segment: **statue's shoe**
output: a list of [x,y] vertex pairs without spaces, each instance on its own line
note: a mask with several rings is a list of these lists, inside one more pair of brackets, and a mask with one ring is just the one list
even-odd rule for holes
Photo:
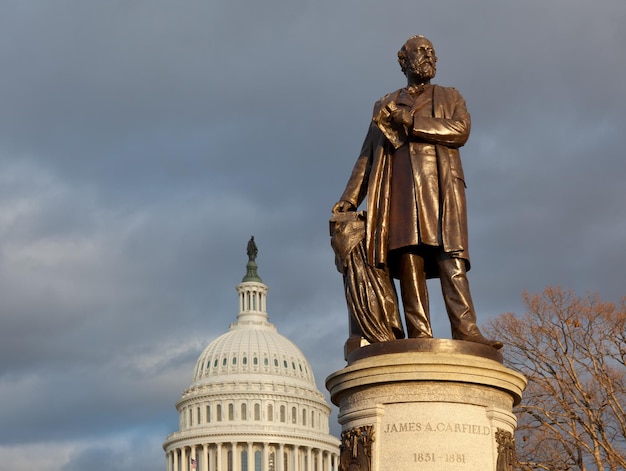
[[480,334],[476,335],[470,336],[458,339],[461,340],[469,341],[489,346],[497,350],[501,349],[505,345],[501,341],[489,339],[486,338]]

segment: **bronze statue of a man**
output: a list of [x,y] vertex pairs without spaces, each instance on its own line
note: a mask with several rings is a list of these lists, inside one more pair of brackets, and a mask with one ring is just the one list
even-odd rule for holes
[[407,40],[398,53],[398,60],[407,80],[407,86],[384,96],[374,106],[372,122],[344,193],[333,208],[333,213],[355,211],[367,195],[366,245],[367,259],[371,266],[388,269],[392,277],[399,279],[408,337],[414,338],[432,338],[426,278],[436,277],[440,279],[446,309],[450,320],[453,339],[472,341],[500,349],[502,342],[486,339],[479,331],[466,273],[470,269],[464,177],[458,149],[467,141],[470,131],[470,117],[463,98],[456,89],[430,84],[431,79],[435,76],[437,59],[432,43],[423,36],[413,36]]

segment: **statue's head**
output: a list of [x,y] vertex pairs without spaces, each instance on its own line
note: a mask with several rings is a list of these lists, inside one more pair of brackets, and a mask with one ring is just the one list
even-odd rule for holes
[[420,35],[409,38],[398,52],[398,61],[404,74],[409,78],[413,77],[421,82],[427,82],[435,76],[437,58],[432,43],[423,36]]

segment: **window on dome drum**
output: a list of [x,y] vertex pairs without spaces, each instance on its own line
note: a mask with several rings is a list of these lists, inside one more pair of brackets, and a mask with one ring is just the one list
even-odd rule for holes
[[247,365],[247,358],[245,355],[242,359],[242,361],[243,365]]
[[189,413],[189,426],[193,426],[193,411],[190,407],[188,411]]
[[287,368],[288,368],[288,364],[286,360],[284,360],[283,363],[284,367]]
[[306,411],[304,408],[302,411],[302,425],[306,425]]
[[247,471],[248,469],[248,465],[247,458],[248,454],[247,450],[243,450],[241,453],[241,471]]
[[236,365],[237,363],[237,357],[233,357],[232,360],[232,365]]
[[292,410],[292,423],[295,424],[297,423],[297,411],[296,407],[293,407]]
[[246,403],[242,403],[241,406],[241,420],[247,420],[247,407]]
[[275,454],[274,450],[271,450],[268,455],[268,471],[275,471]]
[[286,420],[285,407],[286,406],[282,405],[280,407],[280,421],[284,423]]
[[269,365],[269,361],[268,358],[264,358],[264,365],[267,366]]
[[220,404],[219,403],[216,407],[216,419],[219,423],[222,419],[222,408]]
[[258,358],[256,357],[253,358],[253,363],[254,365],[258,365]]
[[276,359],[274,359],[274,366],[277,367],[279,366],[278,360]]
[[196,423],[199,424],[201,423],[201,409],[199,405],[197,408],[196,421]]
[[209,423],[211,422],[211,409],[210,405],[207,405],[206,408],[206,422]]
[[304,371],[303,370],[302,366],[300,363],[299,366],[300,372]]
[[268,421],[273,421],[273,406],[272,404],[268,404],[267,412],[268,416],[267,417]]
[[292,367],[295,371],[296,367],[294,361],[293,363],[292,361]]
[[228,403],[228,420],[230,421],[234,420],[234,406],[231,402],[229,405]]
[[218,365],[218,359],[215,359],[214,363],[214,367],[215,369]]
[[315,418],[314,411],[311,411],[311,427],[315,428]]
[[223,366],[226,366],[227,364],[227,359],[228,358],[224,357],[222,363]]
[[254,405],[254,420],[257,421],[261,420],[260,417],[260,403],[259,405],[258,403]]

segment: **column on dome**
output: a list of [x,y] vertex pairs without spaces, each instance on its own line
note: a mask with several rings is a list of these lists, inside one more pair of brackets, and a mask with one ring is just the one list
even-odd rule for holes
[[251,442],[247,442],[247,471],[255,471],[254,464],[254,454],[253,443]]
[[293,464],[293,470],[296,471],[301,471],[302,467],[301,468],[300,457],[300,447],[295,445],[294,444],[293,451],[293,456],[292,460]]
[[306,447],[306,464],[305,471],[315,471],[313,470],[312,455],[312,448],[310,447]]
[[208,461],[209,463],[208,456],[208,443],[207,445],[206,443],[202,445],[202,453],[201,458],[202,456],[201,463],[201,471],[209,471],[208,466]]
[[289,467],[289,445],[282,444],[278,445],[281,447],[281,451],[280,466],[279,471],[292,471],[292,468]]
[[215,448],[209,445],[208,452],[208,471],[215,471],[215,456],[216,456],[215,452]]
[[269,470],[268,461],[268,455],[269,443],[265,442],[263,442],[262,454],[261,471],[267,471]]
[[186,447],[182,446],[184,447],[181,447],[181,471],[189,471],[189,459],[186,452]]
[[216,445],[216,471],[223,471],[222,460],[222,444],[223,443],[219,442]]
[[278,471],[284,471],[284,462],[283,464],[284,455],[283,457],[284,452],[283,448],[284,448],[282,443],[278,443],[278,451],[276,452],[277,456],[275,457],[276,469]]
[[240,456],[238,456],[237,449],[237,442],[231,442],[231,447],[232,465],[232,469],[233,471],[241,469],[241,463],[239,463],[241,460]]

